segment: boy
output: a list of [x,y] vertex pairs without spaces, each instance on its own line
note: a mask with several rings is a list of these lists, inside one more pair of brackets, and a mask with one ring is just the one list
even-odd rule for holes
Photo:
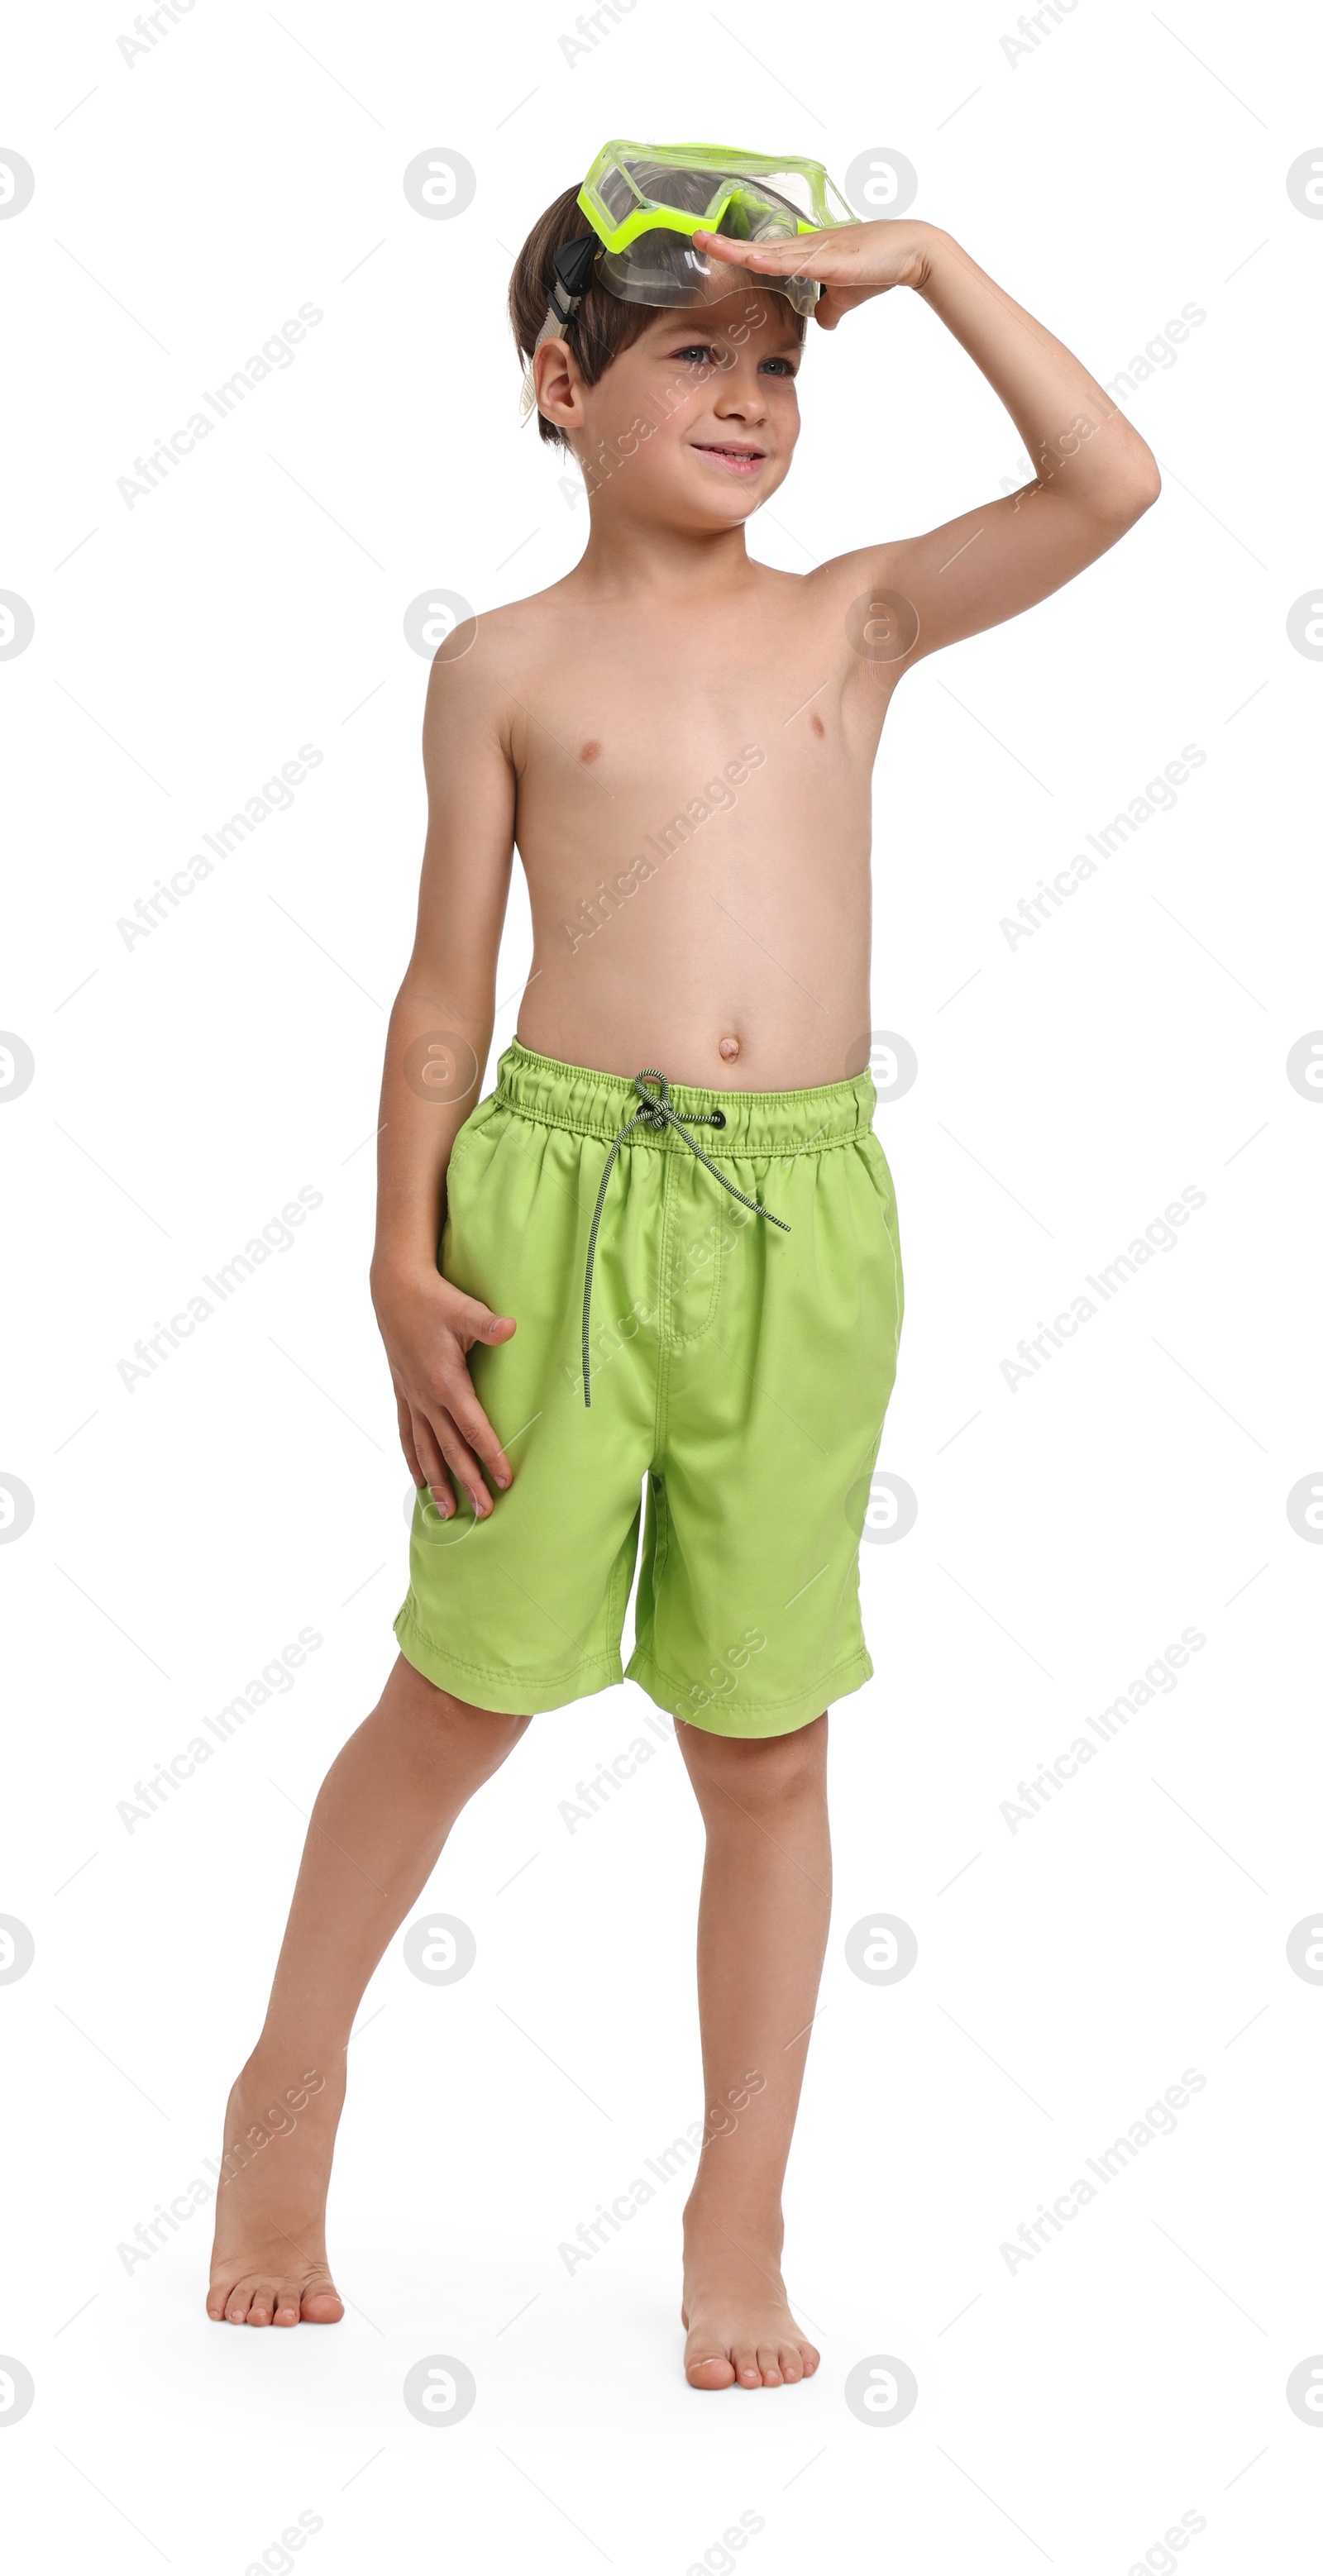
[[[1160,488],[1150,450],[1077,361],[937,228],[910,220],[854,222],[816,165],[617,144],[541,218],[516,262],[510,304],[542,438],[571,451],[590,487],[590,531],[581,563],[552,589],[459,626],[433,664],[423,735],[430,808],[415,948],[389,1024],[372,1288],[417,1498],[398,1659],[377,1708],[342,1751],[318,1795],[264,2030],[230,2097],[209,2314],[255,2325],[338,2320],[322,2225],[348,2036],[367,1978],[429,1879],[456,1815],[537,1715],[612,1684],[647,1489],[632,1675],[670,1713],[707,1830],[697,1961],[707,2123],[685,2222],[685,2371],[694,2388],[780,2386],[818,2366],[781,2286],[781,2191],[830,1912],[825,1769],[828,1706],[871,1675],[856,1602],[858,1536],[894,1369],[903,1302],[895,1206],[868,1079],[871,769],[895,682],[922,655],[1019,613],[1080,572],[1134,524]],[[1040,471],[1032,485],[919,537],[868,545],[802,576],[750,559],[744,524],[790,470],[806,313],[830,330],[855,306],[901,286],[921,296],[983,370]],[[516,840],[530,887],[535,960],[494,1094],[477,1096],[492,1033],[497,952]],[[307,2100],[292,2128],[277,2105],[293,2085]]]

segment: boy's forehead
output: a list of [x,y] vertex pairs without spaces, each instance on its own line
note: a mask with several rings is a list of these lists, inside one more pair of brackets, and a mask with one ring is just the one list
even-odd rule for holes
[[798,347],[803,339],[796,317],[786,298],[759,285],[748,285],[717,301],[658,309],[644,338],[652,339],[681,331],[719,337],[736,332],[743,343],[755,333],[767,342]]

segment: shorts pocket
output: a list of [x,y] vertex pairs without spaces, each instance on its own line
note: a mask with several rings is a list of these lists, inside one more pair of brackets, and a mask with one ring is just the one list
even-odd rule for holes
[[879,1193],[880,1214],[894,1263],[894,1287],[896,1314],[896,1340],[897,1350],[904,1316],[904,1278],[894,1185],[887,1160],[876,1134],[871,1131],[863,1140],[865,1157]]

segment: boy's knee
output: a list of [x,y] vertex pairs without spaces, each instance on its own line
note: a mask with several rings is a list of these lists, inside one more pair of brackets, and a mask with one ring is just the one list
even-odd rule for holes
[[826,1714],[789,1734],[757,1738],[728,1738],[686,1729],[691,1772],[700,1791],[708,1789],[719,1803],[755,1815],[821,1792],[825,1776]]
[[402,1656],[392,1677],[403,1712],[417,1726],[430,1752],[444,1749],[476,1770],[493,1770],[505,1759],[532,1720],[528,1716],[494,1712],[461,1700],[417,1671]]
[[513,1749],[532,1720],[528,1717],[489,1711],[458,1700],[443,1690],[435,1692],[435,1703],[425,1717],[428,1725],[439,1733],[447,1748],[462,1757],[468,1767],[483,1772],[494,1771]]

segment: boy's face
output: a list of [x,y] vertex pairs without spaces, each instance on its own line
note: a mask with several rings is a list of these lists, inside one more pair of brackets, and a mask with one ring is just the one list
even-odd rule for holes
[[680,527],[717,529],[743,522],[785,479],[800,429],[795,380],[803,353],[795,318],[785,298],[754,285],[711,305],[659,311],[638,340],[616,357],[595,386],[585,386],[575,366],[558,364],[544,385],[544,408],[562,420],[600,509]]

